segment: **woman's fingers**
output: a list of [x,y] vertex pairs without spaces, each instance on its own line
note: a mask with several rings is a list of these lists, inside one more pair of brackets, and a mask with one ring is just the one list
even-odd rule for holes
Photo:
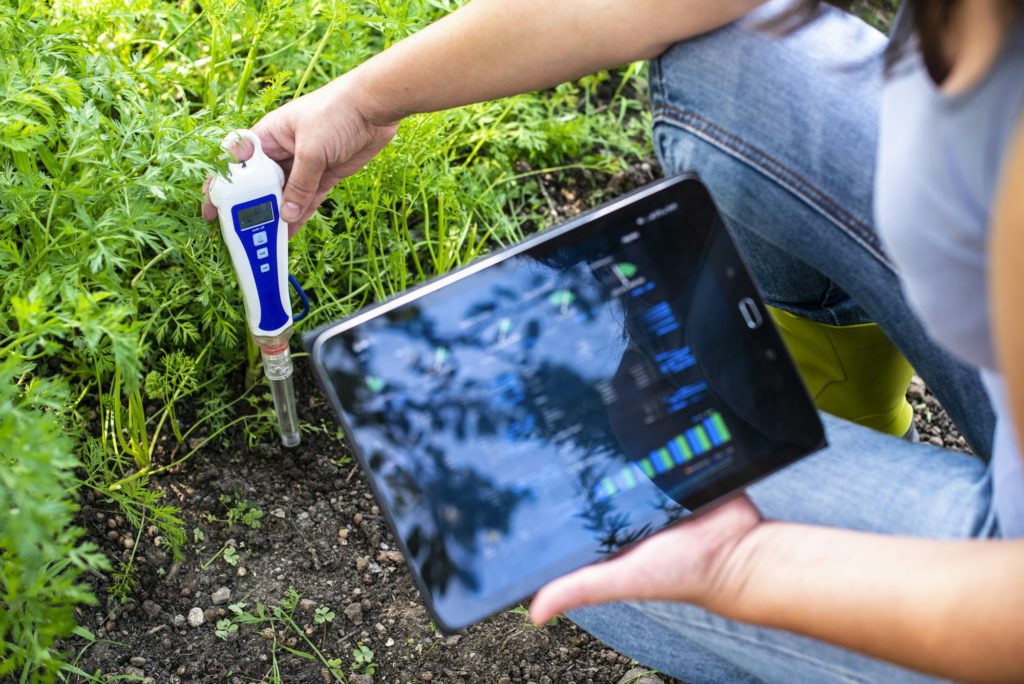
[[254,145],[249,140],[242,138],[240,138],[233,143],[231,147],[230,152],[237,162],[243,162],[247,161],[251,158],[255,151]]
[[540,590],[531,604],[530,617],[535,624],[543,624],[556,614],[579,607],[623,600],[701,601],[714,584],[715,576],[724,561],[741,539],[760,523],[760,514],[746,496],[738,496],[715,509],[690,520],[684,521],[643,541],[617,558],[583,568],[550,583]]
[[298,222],[301,226],[302,219],[313,212],[317,205],[313,202],[320,186],[320,182],[326,168],[322,152],[308,148],[298,147],[294,156],[292,167],[288,176],[283,195],[282,217],[290,224]]
[[202,215],[205,221],[212,221],[217,218],[218,212],[210,200],[209,190],[212,179],[212,176],[207,176],[203,184],[203,190],[204,200],[202,206]]
[[530,604],[530,619],[536,625],[542,625],[558,614],[580,607],[639,597],[637,595],[641,589],[637,584],[629,559],[630,553],[619,558],[586,567],[553,581],[541,589]]

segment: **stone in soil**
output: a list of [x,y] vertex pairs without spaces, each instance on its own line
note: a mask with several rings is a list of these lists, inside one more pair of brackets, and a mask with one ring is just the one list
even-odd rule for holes
[[142,609],[145,614],[152,619],[158,617],[163,611],[162,607],[158,604],[150,600],[145,600],[142,605]]
[[664,684],[664,680],[652,671],[641,668],[633,668],[626,672],[617,684]]
[[363,620],[363,612],[362,605],[357,602],[349,605],[343,611],[347,618],[355,624],[362,624]]
[[189,611],[187,619],[188,624],[194,628],[197,628],[203,625],[205,621],[204,611],[198,607],[194,607]]
[[211,596],[212,604],[217,605],[227,603],[231,597],[231,592],[229,588],[222,586],[213,592]]

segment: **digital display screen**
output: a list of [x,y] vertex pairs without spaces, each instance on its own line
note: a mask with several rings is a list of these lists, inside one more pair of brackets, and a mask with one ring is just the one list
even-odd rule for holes
[[820,425],[805,394],[789,412],[779,383],[801,387],[790,366],[768,372],[736,305],[720,286],[714,260],[737,257],[718,218],[683,219],[679,205],[670,206],[640,228],[631,220],[583,238],[557,240],[508,259],[327,339],[320,356],[351,432],[437,615],[448,625],[466,625],[536,590],[545,582],[656,531],[700,505],[796,458],[821,443]]
[[237,211],[237,219],[240,230],[245,230],[268,223],[274,220],[274,215],[273,202],[270,200],[263,202]]

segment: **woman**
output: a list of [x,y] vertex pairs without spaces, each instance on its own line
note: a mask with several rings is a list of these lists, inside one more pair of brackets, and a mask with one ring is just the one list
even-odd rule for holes
[[[710,186],[779,320],[797,329],[823,325],[839,336],[876,321],[934,390],[983,459],[912,444],[826,415],[830,448],[765,481],[716,511],[651,538],[618,559],[578,571],[541,590],[530,612],[537,624],[562,611],[603,640],[648,665],[691,681],[900,681],[937,677],[1011,681],[1024,679],[1024,540],[1024,489],[1017,434],[1024,434],[1024,328],[1014,296],[1024,290],[1024,5],[1020,0],[914,0],[902,14],[884,71],[885,39],[850,15],[809,1],[793,15],[787,3],[734,0],[579,0],[572,2],[476,0],[319,90],[270,114],[255,126],[266,151],[290,169],[282,212],[295,232],[336,183],[361,168],[390,140],[403,116],[549,86],[631,60],[650,58],[656,147],[666,172],[696,169]],[[806,16],[809,22],[779,38],[762,29]]]

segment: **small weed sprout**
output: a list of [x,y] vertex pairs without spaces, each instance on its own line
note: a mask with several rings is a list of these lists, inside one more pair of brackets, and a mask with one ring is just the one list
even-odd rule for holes
[[335,613],[327,606],[323,606],[316,608],[314,615],[314,622],[318,624],[325,624],[332,623],[335,617]]
[[227,508],[226,518],[222,521],[229,527],[239,522],[253,529],[258,529],[262,527],[262,519],[265,513],[260,509],[256,508],[247,500],[240,499],[226,495],[221,495],[219,498],[220,502]]
[[215,562],[218,557],[222,557],[227,564],[233,567],[237,566],[240,558],[234,546],[226,542],[214,555],[205,562],[200,565],[201,569],[205,569]]
[[230,618],[223,618],[216,623],[215,634],[218,638],[226,641],[233,634],[237,633],[239,628]]
[[239,557],[236,550],[233,546],[225,546],[223,554],[223,560],[229,565],[233,567],[237,566],[239,561]]
[[352,651],[353,657],[353,663],[351,669],[352,672],[361,672],[372,676],[378,666],[373,662],[374,656],[374,652],[362,642],[358,642],[357,648]]

